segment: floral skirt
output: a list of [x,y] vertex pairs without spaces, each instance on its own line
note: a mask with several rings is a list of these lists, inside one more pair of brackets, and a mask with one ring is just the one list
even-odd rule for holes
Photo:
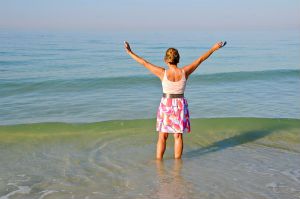
[[190,128],[190,123],[188,105],[187,100],[184,98],[168,98],[162,97],[157,112],[157,116],[156,129],[158,132],[173,133],[188,133],[191,131]]

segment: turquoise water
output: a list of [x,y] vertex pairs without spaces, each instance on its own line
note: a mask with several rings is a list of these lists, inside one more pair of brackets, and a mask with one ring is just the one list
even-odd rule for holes
[[300,197],[300,124],[299,119],[251,118],[204,118],[191,120],[192,133],[184,136],[184,149],[182,161],[173,159],[173,136],[168,136],[167,147],[163,161],[155,161],[156,132],[154,130],[155,118],[139,120],[121,120],[92,123],[69,124],[65,123],[43,123],[0,126],[0,199],[26,198],[35,199],[81,199],[85,198],[96,199],[116,198],[125,199],[134,198],[149,199],[197,199],[201,198],[206,199],[216,198],[229,199],[238,199],[242,198],[259,199],[294,199]]
[[153,63],[165,67],[163,57],[165,50],[169,47],[177,47],[181,55],[180,67],[191,62],[207,50],[218,40],[227,40],[227,46],[214,54],[198,68],[196,72],[189,79],[186,91],[191,117],[197,118],[216,117],[259,117],[282,118],[300,118],[300,61],[299,57],[300,47],[300,41],[299,32],[295,31],[270,32],[266,31],[246,32],[221,32],[217,33],[199,32],[182,32],[172,33],[164,32],[104,33],[32,32],[10,32],[0,31],[0,124],[11,124],[45,122],[91,122],[120,119],[154,118],[162,94],[160,80],[152,75],[142,66],[137,64],[125,52],[123,48],[123,40],[128,40],[132,45],[132,49],[138,54]]

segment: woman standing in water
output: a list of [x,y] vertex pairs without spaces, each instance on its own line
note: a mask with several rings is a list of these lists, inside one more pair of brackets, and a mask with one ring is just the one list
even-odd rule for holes
[[125,44],[126,51],[132,58],[152,72],[155,75],[162,81],[163,94],[157,112],[157,118],[156,129],[159,133],[158,136],[156,156],[157,159],[162,159],[166,148],[166,141],[170,132],[174,135],[174,159],[180,159],[183,151],[183,141],[182,134],[191,132],[190,123],[187,99],[183,97],[187,79],[197,68],[205,60],[214,52],[224,46],[227,42],[218,42],[209,50],[192,63],[181,68],[177,68],[177,64],[179,63],[180,56],[177,49],[173,48],[168,49],[165,54],[164,60],[168,67],[168,69],[152,64],[135,54],[131,49],[127,41]]

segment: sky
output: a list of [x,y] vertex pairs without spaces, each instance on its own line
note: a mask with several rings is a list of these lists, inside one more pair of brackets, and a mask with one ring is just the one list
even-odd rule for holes
[[0,0],[0,29],[39,30],[89,30],[112,31],[163,30],[255,30],[264,29],[262,30],[300,29],[300,0],[193,0],[107,0],[6,0]]

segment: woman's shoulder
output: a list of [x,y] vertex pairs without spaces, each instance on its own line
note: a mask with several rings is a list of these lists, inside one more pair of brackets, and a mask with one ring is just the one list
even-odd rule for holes
[[186,69],[183,67],[181,69],[186,80],[188,79],[186,78],[188,78]]

